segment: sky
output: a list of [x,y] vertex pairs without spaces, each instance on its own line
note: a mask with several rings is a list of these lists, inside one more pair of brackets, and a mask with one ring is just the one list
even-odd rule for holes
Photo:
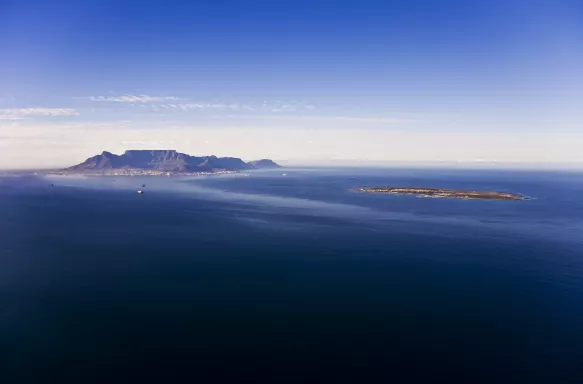
[[275,1],[25,0],[0,0],[0,169],[60,167],[79,163],[103,150],[119,154],[127,149],[173,149],[193,155],[237,156],[247,160],[271,158],[286,164],[448,163],[469,164],[583,164],[583,0],[519,0]]

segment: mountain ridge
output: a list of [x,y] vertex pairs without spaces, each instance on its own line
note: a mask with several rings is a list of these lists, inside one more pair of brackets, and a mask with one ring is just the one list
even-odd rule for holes
[[102,153],[91,157],[79,164],[66,168],[67,171],[93,171],[119,169],[128,168],[150,170],[156,170],[172,172],[199,172],[218,170],[229,170],[234,171],[281,167],[274,162],[268,159],[264,159],[248,163],[239,158],[233,157],[218,157],[214,155],[206,156],[193,156],[173,150],[157,150],[127,150],[121,155],[117,155],[107,151],[103,151]]
[[265,169],[282,168],[281,166],[270,159],[259,159],[261,160],[256,160],[248,162],[248,163],[256,168],[261,169]]

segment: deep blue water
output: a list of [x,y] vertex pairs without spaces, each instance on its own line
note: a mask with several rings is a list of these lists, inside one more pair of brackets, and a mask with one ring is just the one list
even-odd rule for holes
[[[372,169],[292,169],[285,178],[280,171],[185,179],[165,178],[54,178],[9,177],[0,180],[0,382],[136,382],[147,379],[162,382],[273,382],[435,382],[446,379],[461,382],[583,383],[583,173]],[[533,198],[526,201],[471,201],[363,194],[348,190],[354,187],[383,185],[495,190],[521,193]],[[144,195],[135,194],[144,182]]]

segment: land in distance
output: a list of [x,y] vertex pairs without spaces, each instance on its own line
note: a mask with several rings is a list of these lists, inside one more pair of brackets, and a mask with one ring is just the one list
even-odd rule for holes
[[239,172],[238,171],[281,167],[269,159],[247,162],[239,158],[231,157],[201,156],[192,156],[172,150],[127,150],[121,156],[105,151],[98,155],[94,156],[79,164],[65,169],[49,171],[49,173],[53,173],[65,175],[70,174],[78,174],[99,176],[104,175],[130,176],[137,175],[165,176],[176,175],[198,175]]
[[525,197],[518,194],[504,192],[484,191],[454,190],[450,189],[430,188],[414,188],[392,187],[367,187],[365,188],[355,188],[354,190],[361,192],[393,194],[409,194],[416,195],[420,197],[447,198],[469,199],[492,200],[525,200]]

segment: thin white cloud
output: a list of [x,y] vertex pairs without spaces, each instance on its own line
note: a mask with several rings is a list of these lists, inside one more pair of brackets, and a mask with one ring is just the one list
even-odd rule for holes
[[196,110],[235,111],[273,112],[271,113],[286,112],[292,112],[316,109],[313,105],[303,102],[294,100],[288,101],[279,100],[275,101],[266,100],[259,103],[247,103],[234,101],[230,102],[221,102],[216,100],[213,102],[192,101],[187,98],[181,98],[173,96],[158,96],[126,94],[119,96],[92,96],[80,98],[97,102],[126,103],[131,107],[140,107],[146,104],[153,110],[157,112],[161,109],[171,111],[192,111]]
[[172,104],[163,104],[158,106],[166,109],[175,110],[181,110],[186,111],[190,110],[205,109],[223,110],[232,109],[237,109],[239,104],[232,104],[232,105],[220,103],[186,103],[178,104],[174,103]]
[[416,120],[404,118],[390,117],[358,117],[336,116],[328,117],[326,116],[321,117],[324,119],[338,120],[350,122],[363,122],[378,123],[395,124],[416,122],[420,122],[420,120]]
[[163,108],[167,110],[182,111],[207,110],[242,112],[242,111],[253,112],[295,112],[305,110],[312,110],[316,108],[312,105],[295,102],[280,102],[282,101],[270,102],[265,101],[262,103],[257,105],[234,102],[228,103],[223,103],[219,102],[213,103],[198,102],[194,103],[171,103],[165,104],[153,103],[149,106],[156,111],[160,108]]
[[78,111],[72,108],[7,108],[3,109],[0,109],[0,120],[17,120],[26,118],[31,117],[46,117],[69,116],[77,116],[79,115]]
[[93,101],[102,102],[111,102],[134,103],[151,103],[156,102],[177,101],[182,99],[177,97],[171,96],[159,96],[139,95],[135,95],[127,94],[120,96],[92,96],[85,98]]
[[268,120],[289,121],[318,122],[320,123],[325,122],[343,122],[366,123],[398,124],[407,123],[421,122],[421,120],[393,117],[362,117],[340,116],[312,115],[258,115],[254,114],[252,115],[234,115],[224,116],[228,118],[239,119],[243,118],[248,119]]

